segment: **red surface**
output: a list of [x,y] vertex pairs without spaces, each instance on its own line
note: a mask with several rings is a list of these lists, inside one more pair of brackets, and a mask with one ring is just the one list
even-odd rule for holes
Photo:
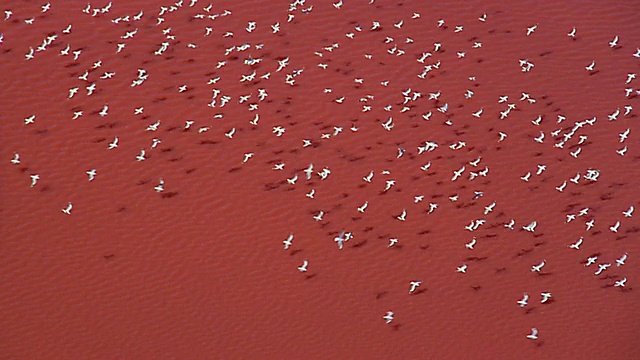
[[[11,359],[289,358],[572,359],[639,359],[639,213],[627,219],[621,213],[632,205],[639,209],[638,95],[625,96],[624,88],[640,89],[640,79],[624,84],[628,73],[638,72],[639,2],[525,2],[498,4],[490,2],[376,2],[369,6],[366,1],[346,1],[340,10],[316,0],[309,15],[295,9],[293,22],[287,23],[288,3],[268,1],[214,3],[210,14],[231,10],[233,15],[211,19],[193,19],[208,3],[187,4],[163,16],[165,22],[156,26],[161,3],[114,2],[109,13],[92,16],[82,12],[85,2],[59,2],[42,15],[39,3],[10,2],[2,5],[14,15],[0,24],[3,95],[0,101],[1,164],[0,281],[0,357]],[[602,172],[596,183],[582,179],[559,193],[554,187],[590,168]],[[562,149],[554,147],[576,122],[596,116],[597,123],[580,128]],[[582,263],[593,254],[612,266],[599,276]],[[24,55],[54,32],[59,37],[28,62]],[[214,87],[232,99],[225,107],[208,107]],[[401,113],[406,88],[423,93],[407,112]],[[327,166],[332,172],[325,181],[315,174],[309,182],[302,171],[311,163],[317,173]],[[355,235],[340,252],[332,239],[343,229]],[[498,119],[506,104],[496,102],[501,94],[517,107],[505,120]],[[589,214],[566,224],[566,215],[589,206]],[[111,23],[117,17],[136,15],[142,8],[144,15],[140,21]],[[442,63],[423,80],[416,77],[425,64]],[[58,53],[67,46],[83,50],[78,60]],[[129,86],[142,68],[150,75],[140,87]],[[425,140],[439,143],[436,151],[417,154]],[[472,233],[463,228],[476,218],[488,222]],[[286,84],[284,75],[303,68],[293,87]],[[225,49],[247,43],[253,48],[225,56]],[[545,259],[544,276],[531,272],[530,267]],[[264,60],[253,68],[242,63],[248,55]],[[407,292],[412,280],[422,280],[418,295]],[[470,171],[478,171],[489,167],[489,175],[469,180]],[[520,71],[520,58],[536,64],[530,72]],[[552,292],[554,301],[541,305],[539,292]],[[285,252],[281,241],[294,232],[293,246]],[[393,116],[394,130],[386,132],[380,124]],[[239,83],[240,76],[256,72],[256,81]],[[153,55],[163,41],[171,42],[165,54]],[[528,292],[529,305],[521,309],[515,302]],[[452,172],[465,165],[463,177],[451,182]],[[585,240],[579,251],[567,247],[581,236]],[[387,53],[395,44],[406,52],[401,57]],[[538,224],[534,234],[521,229],[535,219]],[[344,128],[340,134],[322,140],[336,125]],[[415,61],[426,51],[434,53],[423,65]],[[622,145],[617,135],[629,127],[630,136]],[[526,339],[532,326],[539,330],[538,340]],[[360,99],[369,95],[370,112],[364,112]],[[614,261],[627,252],[627,264],[618,268]],[[390,325],[381,318],[388,310],[396,314]],[[290,64],[278,73],[278,60],[287,57]],[[272,134],[274,125],[287,128],[282,137]],[[85,172],[95,167],[98,176],[90,183]],[[310,262],[306,274],[295,270],[306,259]],[[519,101],[522,92],[529,93],[537,102]],[[134,159],[144,147],[148,158],[140,163]],[[253,34],[245,30],[248,20],[258,23]],[[391,190],[382,193],[387,179],[397,180]],[[611,286],[625,276],[628,280],[624,289]],[[381,22],[382,31],[369,31],[373,20]],[[355,210],[366,200],[370,204],[364,215]],[[390,237],[400,238],[397,248],[387,248]],[[268,97],[259,103],[257,89],[266,89]],[[117,135],[120,146],[110,151],[107,146]],[[29,175],[38,173],[41,179],[31,188]],[[448,147],[460,140],[467,145],[458,151]],[[606,118],[618,108],[622,111],[615,122]],[[465,275],[454,271],[464,262],[469,266]],[[595,227],[586,232],[584,222],[595,218]],[[484,216],[484,207],[495,201],[495,210]],[[464,247],[475,236],[478,241],[473,251]],[[445,115],[435,109],[446,102],[450,107]],[[132,29],[139,29],[132,39],[120,38]],[[321,209],[326,213],[320,223],[312,219]],[[372,169],[375,173],[371,184],[362,180]],[[534,175],[539,164],[548,166],[541,176]],[[79,87],[78,94],[68,100],[68,89]],[[282,30],[274,35],[270,26],[278,21]],[[159,119],[158,132],[144,130]],[[186,120],[196,121],[189,132],[183,130]],[[260,117],[257,127],[248,123],[257,112]],[[152,190],[163,178],[165,192]],[[595,59],[597,73],[584,70]],[[250,95],[249,102],[238,104],[239,95]],[[271,170],[279,161],[286,164],[283,171]],[[617,221],[622,221],[616,234],[608,229]],[[71,216],[59,211],[72,202]],[[413,197],[421,193],[425,201],[414,205]],[[514,218],[516,231],[502,226]],[[526,28],[536,24],[536,32],[526,37]],[[583,148],[577,159],[568,154],[579,147]],[[405,156],[396,159],[398,147],[406,148]],[[407,221],[394,219],[406,208]],[[112,79],[99,79],[110,70],[116,73]],[[473,202],[474,191],[484,191],[484,196]],[[150,148],[154,137],[163,140],[155,149]],[[624,157],[615,153],[625,145],[629,148]],[[442,43],[443,51],[433,52],[434,42]],[[134,108],[144,106],[144,115],[134,115]],[[463,98],[467,88],[475,92],[471,99]],[[243,153],[256,153],[243,165]],[[427,94],[442,92],[437,103]],[[575,41],[565,34],[577,27]],[[617,34],[619,47],[607,46]],[[84,115],[72,121],[73,112],[82,110]],[[480,120],[470,114],[483,107]],[[545,132],[542,145],[532,139]],[[96,83],[93,96],[84,87]],[[430,201],[439,207],[427,215]],[[108,103],[107,117],[97,114]],[[21,164],[9,163],[18,152]],[[77,78],[89,69],[87,82]],[[500,130],[509,136],[498,144]],[[481,155],[479,167],[468,164]],[[36,114],[33,125],[22,120]],[[235,127],[232,140],[223,134]],[[297,173],[296,185],[285,182]],[[556,125],[558,113],[568,119]],[[539,127],[530,122],[542,114]],[[171,41],[161,31],[170,27]],[[528,183],[519,178],[532,171]],[[314,200],[304,195],[315,188]],[[315,145],[302,148],[304,138]],[[562,126],[561,136],[549,134]],[[624,105],[634,108],[624,117]],[[429,122],[420,115],[432,111]],[[578,146],[580,134],[589,137]],[[116,54],[117,43],[127,44]],[[71,34],[61,33],[71,23]],[[419,168],[430,161],[428,172]],[[322,48],[340,44],[330,52]],[[270,79],[257,79],[269,71]]]

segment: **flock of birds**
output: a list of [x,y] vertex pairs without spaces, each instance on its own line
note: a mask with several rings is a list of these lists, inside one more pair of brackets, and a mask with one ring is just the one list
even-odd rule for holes
[[[364,33],[378,34],[378,41],[385,49],[380,55],[362,51],[363,60],[373,62],[383,56],[407,58],[407,63],[418,63],[414,76],[414,85],[396,94],[396,103],[375,104],[375,94],[365,94],[357,101],[346,95],[333,96],[335,89],[326,87],[320,95],[332,96],[333,104],[357,104],[363,114],[380,110],[386,118],[366,123],[336,124],[314,136],[299,139],[299,149],[314,149],[321,141],[327,141],[349,131],[354,134],[366,128],[385,134],[403,126],[405,116],[418,115],[419,122],[432,123],[441,117],[444,125],[454,127],[452,96],[438,89],[437,74],[456,60],[471,57],[474,50],[492,45],[475,36],[470,49],[459,49],[452,58],[440,40],[427,44],[422,40],[392,34],[413,20],[440,29],[443,38],[466,30],[462,24],[451,30],[443,18],[433,23],[423,20],[421,12],[413,12],[393,24],[375,20],[370,24],[354,24],[343,38],[312,52],[317,64],[297,62],[295,55],[273,59],[250,56],[268,49],[264,43],[238,43],[224,49],[218,56],[223,59],[213,65],[216,69],[215,75],[203,81],[211,90],[211,100],[201,107],[217,112],[214,118],[218,120],[233,117],[225,112],[225,106],[234,102],[246,107],[252,119],[225,129],[197,120],[186,120],[182,127],[185,132],[194,131],[198,134],[219,133],[229,140],[246,135],[245,127],[259,128],[265,121],[258,110],[268,106],[269,82],[281,81],[293,90],[302,83],[305,74],[332,70],[343,47],[358,47],[357,38]],[[214,25],[216,20],[233,15],[232,11],[211,4],[199,5],[199,0],[181,1],[161,6],[153,18],[153,23],[166,39],[153,52],[155,57],[164,57],[178,47],[196,49],[208,42],[232,41],[239,31],[250,34],[264,32],[260,37],[278,36],[302,17],[313,15],[314,7],[303,0],[293,1],[282,20],[267,24],[249,20],[243,29],[221,29]],[[41,56],[64,56],[84,69],[78,77],[82,84],[68,89],[65,96],[69,102],[81,102],[81,95],[92,96],[106,81],[126,81],[131,88],[143,87],[154,71],[140,68],[135,78],[122,80],[120,73],[100,70],[109,66],[100,59],[88,60],[82,47],[72,46],[73,22],[66,27],[46,36],[40,44],[26,44],[25,66],[29,66]],[[554,140],[553,147],[576,159],[582,156],[582,148],[588,141],[587,129],[601,122],[626,121],[636,116],[631,101],[640,94],[640,88],[635,88],[635,72],[620,81],[627,103],[602,119],[596,116],[567,125],[568,116],[556,114],[557,129],[550,131],[539,130],[531,141],[542,145]],[[132,41],[144,33],[140,22],[149,16],[143,11],[115,16],[109,14],[117,8],[111,2],[97,8],[90,3],[76,14],[103,19],[108,17],[115,27],[126,27],[110,51],[124,54],[133,46]],[[414,149],[399,147],[392,149],[396,160],[404,157],[431,156],[429,161],[416,166],[416,171],[426,174],[436,162],[434,154],[471,148],[473,144],[460,140],[445,145],[441,139],[429,139]],[[532,93],[522,92],[519,96],[501,95],[496,102],[503,108],[493,119],[483,107],[469,112],[466,117],[486,121],[499,121],[515,117],[522,105],[534,105],[538,101]],[[191,17],[202,22],[203,42],[180,42],[180,36],[168,25],[174,13],[186,9],[193,9]],[[282,177],[278,186],[298,187],[300,183],[326,179],[332,175],[330,166],[306,165]],[[490,164],[482,164],[483,156],[478,156],[453,171],[443,179],[452,183],[490,177]],[[381,194],[390,193],[399,183],[390,170],[372,170],[358,176],[365,186],[378,186]],[[586,256],[582,266],[592,269],[596,277],[626,265],[627,252],[618,256],[614,262],[599,254]],[[234,62],[233,56],[242,58],[247,71],[237,80],[244,94],[236,94],[218,84],[225,75],[224,68]],[[158,134],[166,121],[160,118],[146,125],[145,130],[151,134],[150,144],[131,156],[132,161],[143,162],[163,142]],[[602,173],[598,168],[588,168],[581,173],[571,174],[554,188],[560,195],[570,187],[597,182]],[[605,228],[613,234],[628,228],[635,210],[634,204],[627,204],[616,221]],[[489,221],[486,217],[500,206],[493,200],[485,206],[481,217],[463,226],[464,230],[474,233]],[[588,206],[576,212],[566,214],[566,224],[582,217],[587,233],[597,226]],[[620,147],[611,155],[623,157],[634,148],[628,141],[633,135],[629,127],[617,136]],[[503,223],[505,229],[537,233],[538,221],[529,221],[516,225],[515,218]],[[535,169],[513,176],[524,182],[532,182],[546,171],[550,164],[538,164]],[[344,250],[356,234],[342,228],[333,239],[337,250]],[[19,17],[27,27],[37,24],[37,16],[18,13],[6,8],[4,22]],[[544,31],[544,24],[534,24],[516,31],[513,36],[534,37],[538,31]],[[289,124],[269,123],[270,137],[286,138]],[[257,150],[244,153],[238,163],[246,167],[262,154]],[[626,40],[612,34],[611,40],[601,46],[628,52],[620,46]],[[529,59],[519,59],[519,66],[524,74],[535,71],[535,64]],[[289,166],[283,161],[272,161],[268,166],[271,171],[286,173]],[[352,211],[363,217],[375,201],[367,199]],[[313,267],[313,259],[300,259],[297,271],[307,274]],[[41,120],[36,111],[21,119],[26,129]],[[411,209],[404,208],[393,217],[400,223],[415,215]],[[548,261],[541,259],[531,265],[531,273],[544,273]],[[297,246],[292,231],[282,242],[285,251],[290,251]],[[121,143],[117,134],[105,145],[105,151],[117,151]],[[444,201],[452,204],[468,200],[467,194],[454,193]],[[616,277],[610,286],[628,290],[627,277]],[[565,246],[570,250],[580,251],[587,234]],[[588,75],[596,75],[598,61],[580,65]],[[75,106],[69,118],[75,121],[87,115],[81,106]],[[473,266],[461,261],[453,272],[463,274],[473,271]],[[91,115],[101,118],[109,116],[110,105],[106,103]],[[429,215],[447,204],[431,201],[423,212]],[[394,81],[391,77],[376,84],[382,91],[390,92]],[[391,235],[385,242],[387,248],[398,248],[403,240]],[[555,296],[549,291],[540,292],[540,304],[550,304]],[[424,281],[415,279],[408,282],[410,295],[415,294]],[[548,122],[549,114],[541,114],[530,121],[534,127]],[[29,173],[28,186],[37,187],[41,177],[38,172]],[[358,88],[370,81],[364,76],[357,76],[348,82]],[[330,211],[322,209],[312,215],[313,220],[322,223]],[[566,33],[568,44],[579,36],[580,29],[574,27]],[[58,210],[65,216],[72,216],[74,209],[71,201]],[[85,169],[88,181],[99,179],[98,168]],[[473,237],[460,248],[473,251],[480,240]],[[531,297],[525,292],[514,306],[527,307]],[[161,177],[152,189],[159,194],[165,191],[165,180]],[[316,199],[322,191],[314,187],[304,194],[308,199]],[[500,131],[495,139],[496,143],[508,142],[510,134]],[[490,25],[493,16],[483,13],[475,21]],[[387,324],[394,322],[395,311],[389,310],[382,317]],[[480,201],[488,195],[483,191],[474,191],[471,201]],[[472,87],[459,98],[472,99],[479,90]],[[17,150],[9,161],[17,167],[23,160]],[[175,88],[175,93],[189,92],[192,85],[184,84]],[[336,12],[350,5],[341,1],[331,4]],[[42,15],[56,9],[48,2],[41,7]],[[428,200],[423,193],[413,197],[414,205]],[[540,334],[534,326],[526,338],[536,340]],[[145,106],[132,109],[133,116],[143,116]],[[640,48],[627,56],[640,59]],[[429,110],[416,115],[416,109],[430,106]],[[472,83],[478,82],[472,73],[467,78]],[[0,34],[0,44],[10,34]],[[374,184],[382,176],[382,183]]]

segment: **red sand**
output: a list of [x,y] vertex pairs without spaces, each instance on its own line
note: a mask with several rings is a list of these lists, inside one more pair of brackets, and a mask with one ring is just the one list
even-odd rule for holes
[[[539,1],[497,4],[489,1],[437,2],[346,1],[339,11],[328,2],[308,1],[288,24],[286,1],[215,2],[208,14],[203,1],[163,15],[164,23],[156,25],[161,3],[114,2],[110,12],[93,16],[81,12],[86,3],[58,3],[42,15],[40,4],[11,1],[2,5],[14,14],[0,25],[3,85],[0,115],[2,174],[0,246],[0,359],[318,358],[479,359],[640,359],[638,296],[639,212],[629,219],[621,214],[632,205],[639,208],[638,96],[625,96],[625,88],[639,89],[640,79],[624,84],[628,73],[638,72],[640,6],[637,1],[556,3]],[[554,187],[589,168],[601,170],[597,183],[582,179],[559,193]],[[596,116],[597,123],[580,128],[562,149],[554,147],[576,123]],[[583,262],[593,255],[612,266],[597,277]],[[401,92],[409,88],[423,94],[403,113]],[[27,62],[24,55],[54,32],[58,38]],[[340,252],[332,239],[343,229],[355,235]],[[303,171],[311,162],[316,173],[327,167],[332,172],[325,181],[315,174],[308,182]],[[503,120],[498,119],[508,104],[496,102],[501,94],[517,107]],[[144,9],[142,20],[112,23],[113,18],[135,15]],[[71,51],[83,49],[79,59],[58,55],[69,43]],[[590,213],[566,224],[566,216],[586,207]],[[476,218],[488,221],[472,233],[463,228]],[[438,143],[436,151],[417,154],[426,140]],[[129,86],[143,68],[149,76],[141,86]],[[219,15],[227,8],[233,14],[213,19],[194,19],[195,14]],[[304,68],[293,86],[285,84],[285,75]],[[247,43],[252,49],[225,55],[225,49]],[[441,66],[419,79],[424,66],[439,61]],[[293,246],[285,252],[281,241],[294,232]],[[530,72],[520,71],[520,58],[535,64]],[[529,270],[543,259],[548,262],[540,275]],[[552,292],[552,302],[540,304],[540,292]],[[263,59],[257,66],[242,64],[248,56]],[[408,292],[412,280],[423,281],[416,294]],[[213,89],[220,89],[216,107],[209,107]],[[581,236],[585,241],[578,251],[567,247]],[[538,225],[534,234],[521,229],[535,219]],[[515,302],[529,293],[529,305],[521,309]],[[395,121],[391,132],[381,128],[390,115]],[[540,331],[537,341],[526,338],[533,326]],[[614,261],[627,252],[627,264],[618,268]],[[344,128],[340,134],[323,139],[336,125]],[[305,259],[310,262],[306,274],[295,270]],[[423,65],[416,61],[422,52],[433,52]],[[619,133],[631,128],[627,142],[619,143]],[[464,165],[465,173],[454,182],[450,176]],[[90,183],[85,172],[95,167],[98,175]],[[290,64],[278,73],[278,61],[287,57]],[[287,128],[280,138],[272,132],[274,125]],[[383,193],[386,179],[396,179],[395,186]],[[165,53],[154,55],[164,41],[171,43]],[[382,318],[388,310],[396,314],[389,325]],[[163,193],[153,191],[161,177],[165,182]],[[250,20],[258,24],[252,34],[244,30]],[[488,166],[487,177],[468,178]],[[144,130],[155,121],[162,121],[156,132]],[[355,210],[367,200],[370,204],[364,215]],[[622,111],[615,122],[606,117],[618,108]],[[383,25],[381,31],[369,31],[375,19]],[[238,82],[255,69],[255,81]],[[474,236],[478,241],[473,251],[464,247]],[[258,102],[258,89],[266,89],[268,98]],[[361,181],[372,169],[375,173],[371,184]],[[386,52],[396,46],[406,52],[400,56]],[[401,239],[395,248],[387,247],[391,236]],[[484,207],[495,201],[495,210],[484,216]],[[613,49],[606,44],[618,35],[620,44]],[[463,262],[469,266],[465,275],[455,271]],[[536,103],[518,100],[527,91]],[[224,108],[219,105],[223,94],[232,98]],[[86,95],[89,83],[97,84],[93,96]],[[40,174],[40,180],[30,188],[31,174]],[[595,218],[595,227],[587,232],[584,223]],[[448,148],[459,141],[467,143],[461,150]],[[548,166],[540,176],[535,175],[539,163]],[[238,96],[250,94],[252,98],[240,105]],[[608,229],[617,221],[622,221],[616,234]],[[536,32],[526,37],[526,28],[536,24]],[[403,158],[395,158],[399,147],[407,149]],[[286,164],[283,171],[271,170],[280,161]],[[394,219],[406,208],[407,221]],[[483,191],[485,196],[472,201],[474,191]],[[71,216],[60,212],[71,201]],[[439,204],[433,214],[427,214],[431,202]],[[514,218],[515,231],[502,226]],[[100,79],[105,72],[116,72],[112,79]],[[184,130],[186,120],[196,121],[189,131]],[[143,148],[148,159],[134,160]],[[625,288],[612,285],[626,276]],[[117,135],[118,148],[106,149]],[[471,100],[463,97],[468,88],[475,93]],[[435,53],[433,42],[441,42],[443,49]],[[303,148],[303,139],[313,140],[313,146]],[[577,27],[576,40],[565,34]],[[136,28],[133,39],[120,38]],[[256,154],[243,165],[244,153]],[[136,107],[144,107],[143,115],[133,115]],[[532,140],[544,131],[544,143]],[[595,59],[595,72],[584,70]],[[235,127],[233,140],[223,135]],[[299,175],[294,186],[284,180]],[[483,107],[481,119],[470,116]],[[468,164],[481,155],[479,167]],[[22,120],[36,114],[33,125]],[[68,89],[80,88],[71,100]],[[152,150],[153,137],[163,141]],[[558,113],[568,119],[558,126]],[[20,164],[9,162],[19,152]],[[323,221],[312,219],[322,209]],[[581,147],[577,159],[568,154]],[[77,78],[89,69],[87,81]],[[314,200],[304,195],[315,188]],[[615,151],[628,146],[624,157]],[[436,111],[447,102],[447,113]],[[70,35],[61,31],[73,23]],[[108,115],[98,115],[106,103]],[[258,113],[258,125],[248,123]],[[509,135],[499,143],[499,131]],[[528,183],[519,179],[531,171]],[[280,33],[270,30],[279,21]],[[127,46],[116,54],[118,42]],[[624,117],[626,104],[634,108]],[[420,193],[425,201],[413,204]],[[530,123],[540,115],[540,126]],[[428,122],[421,115],[432,111]]]

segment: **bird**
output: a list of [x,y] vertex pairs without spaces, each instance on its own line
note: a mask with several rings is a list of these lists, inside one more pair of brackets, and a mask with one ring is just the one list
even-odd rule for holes
[[388,180],[387,179],[385,188],[384,190],[385,192],[389,190],[394,184],[395,186],[395,180]]
[[592,63],[584,68],[588,71],[593,71],[595,66],[595,61],[592,61]]
[[598,264],[598,270],[593,274],[598,275],[599,275],[605,270],[612,265],[608,263],[606,264]]
[[388,247],[391,247],[395,245],[399,241],[398,238],[391,238],[389,239],[389,243]]
[[423,201],[424,197],[424,195],[420,195],[418,196],[414,196],[414,203],[417,203]]
[[632,217],[632,215],[634,211],[634,206],[630,206],[630,207],[627,211],[623,212],[623,215],[626,217]]
[[475,244],[476,244],[477,241],[475,237],[469,242],[470,243],[465,244],[465,247],[471,250],[473,249]]
[[468,266],[465,264],[460,265],[462,266],[457,267],[457,270],[455,271],[462,273],[466,273],[466,271]]
[[620,221],[617,221],[616,224],[615,224],[609,228],[611,232],[617,233],[618,229],[620,225]]
[[531,268],[531,272],[540,272],[540,271],[546,264],[546,260],[542,260],[538,265],[533,265]]
[[630,130],[628,127],[625,131],[619,134],[620,139],[619,141],[620,143],[624,142],[627,138],[630,132]]
[[308,194],[307,192],[306,197],[313,199],[315,194],[315,189],[312,189]]
[[308,260],[304,260],[302,265],[297,268],[300,272],[306,272],[307,270],[308,264]]
[[609,42],[609,46],[612,48],[616,47],[618,42],[619,38],[618,36],[615,36],[613,40]]
[[369,182],[370,183],[373,177],[374,173],[375,172],[371,171],[370,172],[367,176],[363,177],[363,179],[365,182]]
[[454,181],[458,179],[462,174],[465,170],[465,166],[463,166],[458,170],[453,172],[454,174],[452,178],[451,177],[451,181]]
[[144,149],[141,149],[141,153],[140,154],[136,156],[136,160],[139,161],[143,161],[147,158],[145,158],[145,153],[146,153]]
[[531,34],[536,30],[538,25],[537,24],[533,26],[527,28],[526,36],[529,36]]
[[20,157],[18,153],[14,153],[14,157],[11,161],[12,164],[19,164],[20,162],[19,157]]
[[410,288],[409,292],[410,294],[414,292],[417,288],[418,287],[421,285],[422,281],[411,281],[410,284]]
[[508,228],[512,230],[514,230],[513,226],[515,225],[515,220],[513,219],[511,219],[509,223],[504,225],[504,227]]
[[364,213],[368,205],[368,201],[364,201],[366,202],[361,206],[357,208],[357,211],[361,213]]
[[35,186],[37,182],[40,178],[39,174],[32,174],[34,175],[30,175],[31,181],[31,187],[33,187]]
[[527,231],[532,232],[534,232],[538,222],[534,221],[532,222],[526,226],[523,226],[522,228]]
[[534,340],[538,339],[538,330],[536,328],[532,328],[531,330],[531,334],[527,335],[526,337],[530,339]]
[[552,294],[548,292],[543,292],[542,294],[541,292],[542,300],[541,298],[541,303],[546,303],[552,296]]
[[62,209],[62,212],[68,215],[72,214],[71,213],[71,212],[73,205],[69,202],[66,208]]
[[580,146],[578,149],[573,152],[570,152],[570,155],[575,158],[577,158],[581,151],[581,150]]
[[342,250],[344,242],[348,240],[350,238],[350,234],[348,237],[345,237],[345,230],[341,231],[339,235],[334,238],[334,240],[338,245],[339,250]]
[[529,178],[530,178],[531,174],[529,171],[528,173],[521,177],[521,180],[526,181],[528,182]]
[[392,321],[394,317],[394,313],[391,311],[387,311],[385,316],[383,316],[383,318],[386,322],[388,324]]
[[594,225],[595,219],[591,219],[591,220],[585,223],[586,227],[586,230],[589,231]]
[[620,280],[615,282],[614,286],[617,287],[624,287],[627,280],[626,276],[625,278],[624,278]]
[[115,137],[112,143],[109,144],[108,149],[110,150],[116,148],[118,145],[118,137]]
[[86,172],[86,173],[89,177],[89,181],[93,181],[95,177],[96,173],[96,169],[92,169]]
[[569,248],[579,250],[580,246],[583,242],[583,237],[581,237],[575,242],[577,243],[571,244],[570,243]]
[[595,256],[587,258],[587,260],[585,264],[585,267],[588,267],[592,265],[597,261],[598,257],[599,256]]
[[477,111],[473,113],[472,112],[472,116],[477,117],[475,118],[480,118],[483,111],[483,108],[482,108]]
[[616,266],[618,267],[624,265],[626,260],[628,256],[627,253],[625,253],[618,259],[616,259]]
[[296,173],[292,178],[288,179],[286,179],[289,184],[294,185],[296,182],[298,178],[298,176]]
[[565,180],[560,186],[556,187],[556,191],[557,190],[560,192],[562,192],[566,186],[567,185],[567,181]]
[[253,158],[254,153],[245,153],[244,156],[243,163],[246,163],[252,156]]
[[493,203],[485,207],[484,215],[485,214],[486,216],[489,212],[493,211],[494,206],[495,208],[496,202],[493,202]]
[[313,217],[315,221],[322,221],[323,215],[324,215],[324,211],[320,211],[318,214]]
[[235,127],[233,128],[228,132],[224,134],[224,135],[230,139],[232,139],[234,134],[236,130]]
[[619,155],[624,156],[624,154],[625,154],[627,150],[627,146],[625,144],[624,148],[620,149],[621,150],[616,150],[616,151]]
[[567,34],[567,36],[571,37],[575,39],[576,33],[576,29],[577,28],[573,27],[572,31]]
[[284,247],[285,250],[290,249],[288,248],[292,245],[292,241],[294,237],[294,234],[292,233],[290,233],[288,237],[283,241]]
[[521,300],[517,301],[517,304],[521,307],[525,307],[528,303],[528,299],[529,297],[527,293],[525,293],[524,292],[523,297]]
[[401,221],[405,221],[406,219],[406,214],[407,216],[406,209],[403,209],[403,211],[401,215],[397,216],[397,219]]

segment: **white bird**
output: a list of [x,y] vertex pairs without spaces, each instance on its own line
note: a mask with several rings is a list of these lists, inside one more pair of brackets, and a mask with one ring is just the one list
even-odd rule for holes
[[536,328],[532,328],[531,330],[531,334],[527,335],[526,337],[530,339],[536,340],[538,337],[538,330]]
[[455,271],[462,273],[466,273],[466,271],[468,266],[465,264],[460,265],[462,266],[457,267],[457,270]]
[[570,155],[575,158],[577,158],[581,151],[581,150],[580,146],[578,149],[573,152],[570,152]]
[[144,149],[141,149],[141,153],[137,156],[136,155],[136,160],[139,161],[143,161],[147,158],[145,158],[145,153],[146,153]]
[[393,319],[394,313],[392,311],[388,311],[384,317],[383,315],[383,318],[386,322],[388,325]]
[[527,293],[525,293],[524,292],[523,297],[521,300],[517,301],[517,304],[521,307],[525,307],[528,303],[528,299],[529,297]]
[[313,199],[315,194],[315,189],[312,189],[308,194],[307,192],[306,197]]
[[627,278],[624,278],[620,280],[615,282],[614,286],[617,287],[624,287],[627,280]]
[[567,36],[575,38],[576,33],[576,29],[577,28],[573,27],[572,31],[567,34]]
[[368,201],[364,201],[366,202],[361,206],[357,208],[357,211],[361,213],[364,213],[368,205]]
[[389,239],[389,243],[388,247],[392,247],[393,246],[397,243],[398,243],[398,238],[391,238]]
[[458,179],[462,174],[465,170],[465,166],[463,166],[458,170],[453,172],[454,174],[452,178],[451,177],[451,181],[454,181]]
[[624,156],[624,154],[625,154],[627,150],[627,146],[625,144],[624,148],[620,149],[621,150],[616,150],[616,151],[619,155]]
[[580,246],[583,242],[583,237],[580,237],[576,242],[576,243],[569,245],[569,248],[579,250]]
[[606,264],[598,264],[598,270],[593,274],[598,275],[599,275],[605,270],[612,265],[609,263]]
[[475,244],[476,244],[477,241],[475,237],[469,242],[470,243],[465,244],[465,247],[471,250],[473,249]]
[[477,111],[473,113],[472,112],[472,116],[473,116],[477,118],[481,118],[480,117],[483,111],[483,108],[482,108]]
[[110,150],[115,148],[118,147],[118,137],[115,137],[112,143],[109,144],[108,149]]
[[543,292],[542,294],[541,292],[542,300],[541,298],[541,303],[546,303],[552,296],[552,294],[548,292]]
[[371,170],[370,173],[365,177],[363,177],[363,179],[365,182],[369,182],[370,183],[374,174],[373,170],[372,172]]
[[593,71],[595,66],[595,61],[592,61],[592,63],[584,68],[588,71]]
[[630,132],[630,130],[628,127],[624,132],[619,134],[620,139],[619,141],[620,143],[624,142],[627,138]]
[[163,179],[161,179],[163,178],[159,179],[159,183],[158,184],[154,189],[156,192],[163,192],[164,190],[164,183],[165,183]]
[[405,221],[406,220],[406,216],[407,214],[405,209],[403,209],[403,211],[401,215],[397,216],[397,219],[401,221]]
[[632,217],[632,215],[634,211],[634,206],[630,206],[630,207],[627,211],[623,212],[623,215],[626,217]]
[[71,203],[69,202],[66,208],[62,209],[62,212],[68,215],[70,215],[72,208],[73,207]]
[[585,223],[586,227],[586,230],[589,231],[594,225],[595,219],[591,219],[591,220]]
[[385,192],[389,190],[394,184],[395,186],[395,180],[388,180],[387,179],[385,188],[384,190]]
[[538,25],[537,24],[533,26],[527,28],[526,36],[529,36],[531,34],[536,30]]
[[32,174],[34,175],[30,175],[31,181],[31,187],[33,187],[35,186],[37,182],[40,178],[38,174]]
[[523,226],[523,229],[530,232],[534,232],[538,222],[534,221],[532,222],[526,226]]
[[567,181],[565,180],[562,185],[561,185],[555,188],[560,192],[562,192],[566,186],[567,185]]
[[409,293],[413,293],[417,288],[418,287],[421,285],[422,281],[411,281],[410,284],[410,288]]
[[592,265],[597,261],[598,257],[599,256],[588,257],[586,264],[585,262],[585,267],[588,267]]
[[546,260],[544,260],[540,262],[541,263],[537,265],[533,265],[531,268],[531,272],[540,272],[540,271],[546,264]]
[[18,153],[14,153],[14,157],[11,161],[12,164],[19,164],[20,162],[19,158],[19,154]]
[[322,221],[323,215],[324,215],[324,211],[320,211],[318,214],[313,217],[315,221]]
[[530,178],[531,174],[529,171],[528,173],[521,177],[521,180],[526,181],[528,182],[529,178]]
[[613,40],[609,42],[609,46],[612,48],[616,47],[618,42],[619,38],[618,36],[615,36]]
[[287,239],[286,238],[283,242],[285,251],[286,250],[290,248],[289,247],[292,245],[292,241],[294,237],[294,235],[295,234],[291,233],[290,234]]
[[288,179],[287,180],[288,183],[292,185],[294,185],[296,182],[298,178],[298,176],[296,173],[292,178]]
[[618,267],[624,265],[626,260],[628,256],[627,253],[624,253],[620,258],[616,260],[616,266]]
[[225,133],[225,136],[231,139],[232,139],[234,134],[236,130],[235,128],[236,127],[232,128],[229,132]]
[[92,169],[86,172],[86,173],[89,177],[89,181],[93,181],[95,177],[96,173],[96,169]]
[[514,230],[513,226],[515,225],[515,220],[513,219],[511,219],[509,223],[504,225],[504,227],[508,228],[512,230]]
[[496,202],[493,202],[493,203],[485,207],[484,215],[485,214],[486,216],[489,212],[493,211],[494,206],[495,208]]
[[418,196],[414,196],[414,203],[417,203],[423,201],[424,197],[424,195],[420,195]]
[[617,221],[614,225],[610,227],[610,231],[612,232],[617,233],[618,229],[620,225],[620,221]]
[[304,260],[302,265],[297,268],[300,272],[305,272],[307,271],[308,261],[306,260]]

